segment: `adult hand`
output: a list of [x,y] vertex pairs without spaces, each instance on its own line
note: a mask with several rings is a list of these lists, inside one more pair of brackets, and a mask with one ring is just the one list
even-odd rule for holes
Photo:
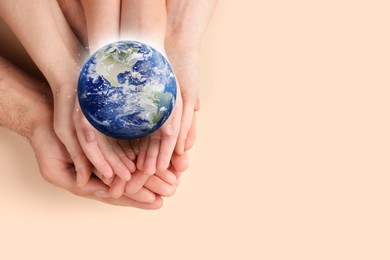
[[218,0],[201,0],[197,1],[185,0],[167,0],[167,31],[165,44],[165,48],[179,82],[182,94],[183,102],[183,110],[181,122],[181,127],[175,151],[180,154],[192,147],[195,139],[195,123],[196,125],[195,111],[199,111],[199,75],[198,71],[200,47],[201,41]]
[[[50,1],[36,1],[31,7],[31,2],[23,3],[17,1],[0,2],[0,13],[19,38],[42,71],[51,84],[54,96],[55,112],[55,127],[57,134],[65,145],[75,165],[78,178],[79,187],[88,182],[92,167],[83,152],[75,136],[75,129],[72,123],[72,118],[75,89],[79,67],[78,60],[83,56],[81,46],[67,24],[58,5]],[[113,174],[106,174],[110,166],[100,164],[95,166],[108,178]],[[30,12],[34,8],[40,12]],[[100,162],[104,164],[105,160]],[[18,7],[17,11],[13,10]],[[50,39],[47,35],[51,35]]]
[[[90,178],[88,182],[81,187],[77,185],[76,178],[76,174],[73,162],[66,149],[55,134],[51,123],[47,124],[38,123],[36,128],[35,128],[31,137],[31,141],[39,166],[42,175],[44,179],[53,184],[69,191],[76,195],[101,201],[110,204],[135,207],[143,209],[157,209],[161,207],[163,202],[161,197],[153,194],[146,193],[140,193],[135,197],[137,200],[124,196],[116,198],[112,198],[109,193],[109,187],[96,178]],[[146,201],[149,203],[141,202],[141,201]]]
[[[31,2],[16,0],[14,1],[0,2],[0,11],[6,21],[16,34],[37,65],[41,70],[49,82],[53,92],[54,100],[54,126],[56,133],[66,147],[76,167],[78,185],[82,186],[87,183],[91,173],[92,165],[100,171],[105,177],[110,178],[114,173],[124,180],[130,179],[130,172],[135,170],[134,163],[122,156],[122,148],[117,145],[112,147],[107,141],[100,142],[104,144],[97,147],[94,137],[95,130],[88,123],[78,108],[78,102],[75,102],[78,75],[83,61],[84,51],[82,46],[67,22],[57,2],[43,0]],[[30,12],[33,8],[37,12]]]
[[156,209],[162,207],[162,199],[158,196],[148,200],[149,203],[143,203],[127,197],[121,197],[117,199],[110,198],[108,195],[108,187],[97,179],[91,179],[85,186],[81,187],[76,185],[75,169],[70,156],[63,145],[54,132],[52,119],[53,115],[52,110],[52,103],[50,90],[44,87],[45,85],[28,75],[4,59],[0,57],[0,124],[15,131],[20,134],[26,136],[30,141],[32,145],[43,177],[50,182],[67,190],[77,195],[99,200],[108,203],[119,205],[131,206],[146,209]]
[[[12,1],[0,1],[0,15],[9,26],[18,38],[50,84],[54,98],[54,127],[57,134],[66,147],[75,165],[80,185],[87,182],[91,171],[92,166],[83,152],[77,139],[72,119],[78,75],[84,53],[83,48],[66,21],[61,10],[56,1],[41,0],[31,1],[16,0]],[[101,172],[106,172],[103,168]]]

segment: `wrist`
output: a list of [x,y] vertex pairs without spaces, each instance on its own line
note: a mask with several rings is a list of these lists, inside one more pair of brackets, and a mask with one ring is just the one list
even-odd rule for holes
[[165,40],[165,47],[167,51],[170,50],[174,50],[182,52],[183,51],[191,53],[199,53],[201,44],[200,37],[197,37],[193,35],[189,35],[188,33],[172,32],[174,33],[168,33]]
[[8,128],[31,140],[35,127],[42,122],[46,122],[50,120],[51,94],[50,89],[43,86],[41,82],[24,73],[6,60],[0,58],[0,125],[4,127]]
[[43,130],[49,128],[47,127],[53,128],[53,108],[51,104],[45,100],[40,100],[40,101],[36,103],[39,103],[39,105],[35,106],[30,115],[30,125],[31,125],[29,133],[27,133],[26,137],[32,144],[36,143],[38,138],[42,138],[43,132],[42,133]]
[[53,105],[53,101],[52,94],[49,87],[40,86],[37,84],[31,84],[29,89],[25,88],[24,95],[24,100],[21,100],[25,107],[29,108],[28,112],[27,112],[25,117],[29,126],[29,131],[23,134],[31,141],[33,139],[37,128],[42,125],[52,124]]
[[53,111],[52,113],[53,108],[52,107],[47,100],[39,100],[33,107],[35,108],[30,110],[31,111],[28,116],[29,118],[29,126],[30,124],[29,130],[25,135],[29,140],[30,142],[34,142],[34,141],[41,131],[40,131],[43,127],[47,129],[47,126],[53,127]]

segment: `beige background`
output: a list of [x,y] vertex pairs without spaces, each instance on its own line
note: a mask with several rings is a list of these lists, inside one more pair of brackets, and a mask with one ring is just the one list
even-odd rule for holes
[[32,151],[25,140],[4,129],[0,130],[1,187],[0,192],[0,259],[143,259],[390,259],[390,164],[390,125],[389,120],[390,98],[390,4],[384,0],[359,1],[333,0],[322,1],[284,0],[269,1],[241,0],[221,0],[204,42],[202,66],[202,109],[199,118],[197,143],[191,154],[191,167],[185,175],[175,196],[167,200],[162,210],[152,212],[110,206],[76,197],[46,183],[40,177]]

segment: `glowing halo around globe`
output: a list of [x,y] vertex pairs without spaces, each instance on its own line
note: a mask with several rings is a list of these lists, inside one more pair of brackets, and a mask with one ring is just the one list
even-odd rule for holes
[[152,47],[142,43],[133,41],[118,41],[107,45],[96,51],[87,61],[81,71],[78,84],[78,97],[81,109],[88,121],[98,130],[108,136],[119,139],[133,139],[147,136],[159,129],[171,114],[176,98],[176,81],[172,68],[164,56]]

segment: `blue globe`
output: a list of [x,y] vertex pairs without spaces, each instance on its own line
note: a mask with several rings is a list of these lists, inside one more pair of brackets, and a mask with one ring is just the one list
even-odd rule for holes
[[165,57],[155,49],[143,43],[132,41],[119,41],[107,45],[95,52],[87,61],[81,71],[78,84],[78,97],[81,109],[88,121],[98,130],[108,136],[119,139],[133,139],[147,136],[159,129],[171,114],[176,98],[176,80],[172,69]]

